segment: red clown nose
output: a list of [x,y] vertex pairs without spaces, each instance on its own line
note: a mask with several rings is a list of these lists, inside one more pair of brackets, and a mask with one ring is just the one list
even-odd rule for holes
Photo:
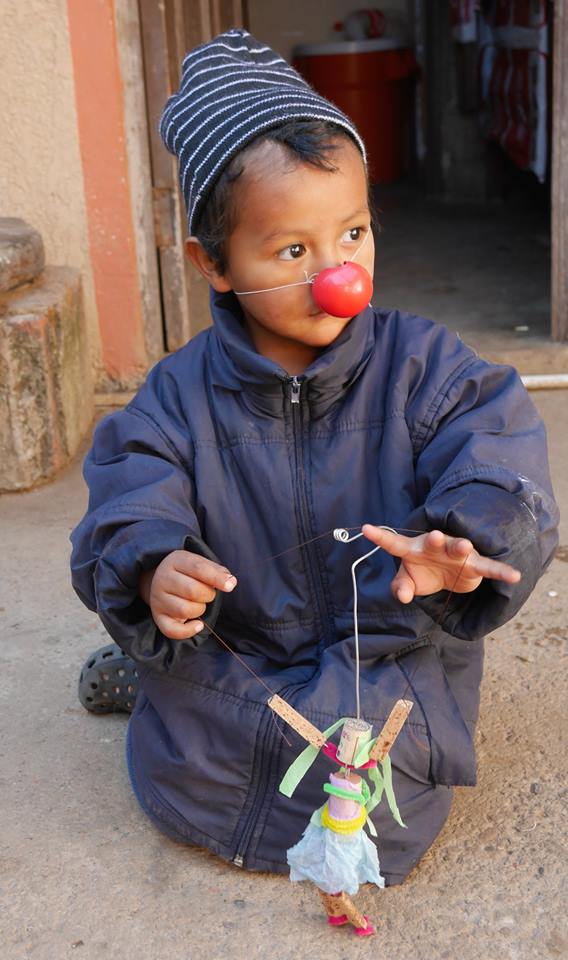
[[337,267],[325,269],[318,274],[313,284],[313,297],[318,306],[329,315],[340,318],[353,317],[368,305],[373,293],[373,285],[371,276],[363,267],[353,261],[348,261]]

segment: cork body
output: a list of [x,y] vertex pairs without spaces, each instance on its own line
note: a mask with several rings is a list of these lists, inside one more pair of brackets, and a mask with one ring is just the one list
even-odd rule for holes
[[[332,795],[328,796],[328,808],[330,816],[339,820],[351,820],[359,816],[361,810],[361,806],[357,801],[353,801]],[[329,778],[332,785],[341,789],[358,794],[360,793],[361,777],[354,775],[349,779],[338,774],[331,773]]]
[[340,741],[337,752],[337,759],[344,764],[352,765],[360,747],[371,739],[372,727],[366,721],[350,718],[344,725],[342,731]]

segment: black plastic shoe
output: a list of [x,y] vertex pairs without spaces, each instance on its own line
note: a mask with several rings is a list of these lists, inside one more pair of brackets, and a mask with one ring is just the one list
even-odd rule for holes
[[79,678],[78,693],[80,702],[87,711],[97,714],[105,714],[117,712],[131,713],[134,708],[138,689],[138,673],[134,662],[116,644],[112,643],[95,651],[88,659],[84,665]]

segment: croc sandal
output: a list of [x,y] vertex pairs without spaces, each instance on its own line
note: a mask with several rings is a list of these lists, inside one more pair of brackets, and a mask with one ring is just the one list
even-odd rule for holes
[[116,644],[112,643],[95,651],[88,659],[81,670],[78,687],[78,694],[80,702],[87,711],[97,714],[106,714],[116,712],[131,713],[134,708],[138,689],[138,673],[134,662]]

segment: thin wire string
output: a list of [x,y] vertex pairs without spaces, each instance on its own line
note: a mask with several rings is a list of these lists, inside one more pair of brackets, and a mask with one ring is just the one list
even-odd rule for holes
[[[353,601],[354,605],[353,614],[355,653],[355,684],[356,718],[360,719],[361,710],[360,697],[360,653],[358,611],[358,590],[356,572],[358,566],[382,548],[377,546],[355,560],[351,567],[351,575],[353,590]],[[344,543],[351,543],[365,535],[361,531],[350,537],[350,531],[359,529],[360,525],[350,527],[334,528],[273,555],[248,566],[249,570],[294,551],[333,534],[334,540]],[[204,624],[211,633],[268,691],[272,695],[276,695],[264,681],[207,623]],[[434,628],[438,627],[445,613],[468,558],[466,557],[457,575],[447,599]],[[380,529],[386,529],[395,534],[401,531],[420,534],[425,531],[402,527],[396,528],[385,525],[380,525]],[[404,699],[414,677],[415,670],[408,680],[402,698]],[[277,725],[279,732],[286,739],[283,733]]]
[[[296,286],[300,285],[313,284],[318,275],[318,272],[310,274],[304,270],[305,280],[278,285],[274,287],[245,291],[234,291],[235,295],[240,296],[259,294]],[[359,254],[372,231],[370,226],[362,242],[349,262],[353,262]]]
[[[295,551],[305,546],[309,545],[334,533],[336,528],[333,528],[323,533],[309,539],[296,544],[278,553],[261,559],[256,561],[252,564],[247,566],[246,570],[253,569],[263,564],[281,557],[287,554]],[[345,528],[347,530],[359,530],[361,525]]]
[[268,692],[272,696],[277,696],[276,691],[272,690],[259,674],[228,644],[210,625],[204,622],[204,626],[216,640],[218,640],[241,664]]
[[309,284],[313,284],[318,274],[314,273],[310,275],[305,270],[304,273],[305,279],[303,280],[279,285],[274,287],[245,291],[234,291],[235,295],[240,296],[259,294],[296,286]]
[[[353,618],[354,626],[355,654],[355,684],[356,718],[360,719],[361,708],[360,703],[360,656],[358,610],[358,592],[356,576],[356,569],[358,565],[382,548],[377,546],[352,563],[351,574],[353,588],[354,610]],[[333,534],[335,540],[344,543],[351,543],[365,535],[361,532],[349,537],[350,530],[358,530],[360,525],[351,527],[335,528],[295,545],[267,558],[249,566],[249,570],[262,564],[281,557],[287,554]],[[394,533],[403,531],[420,534],[425,531],[413,530],[409,528],[402,528],[395,529],[385,525],[380,525],[380,529],[386,529]]]
[[[356,704],[356,719],[360,720],[360,660],[359,637],[358,612],[358,591],[356,575],[356,570],[359,565],[381,549],[381,545],[378,545],[354,561],[351,567],[351,574],[353,590],[353,600],[354,612],[353,616],[354,624],[355,656],[355,682]],[[361,532],[350,538],[348,534],[348,528],[336,528],[333,533],[334,539],[340,542],[347,543],[351,543],[365,535]],[[396,531],[389,527],[381,525],[379,529],[385,529],[396,534]]]
[[354,606],[354,626],[355,648],[355,677],[356,699],[356,718],[360,720],[360,662],[359,639],[358,616],[358,594],[356,574],[356,569],[360,563],[364,562],[382,547],[377,546],[359,558],[351,565],[351,575],[353,588]]
[[[355,572],[358,565],[382,548],[377,546],[356,560],[351,567],[351,572],[354,595],[354,623],[356,667],[356,691],[357,719],[360,719],[360,669],[358,615],[358,596],[356,576]],[[208,624],[204,621],[204,626],[209,632],[267,691],[272,696],[279,696],[249,664]],[[270,558],[266,558],[265,562],[276,558],[332,533],[337,541],[347,543],[352,542],[365,535],[361,532],[351,537],[348,532],[358,527],[346,527],[334,529],[286,550]],[[457,584],[467,563],[469,554],[464,560],[457,573],[440,614],[432,629],[436,629],[440,624],[454,595]],[[416,664],[411,676],[406,678],[406,684],[401,698],[405,699],[408,691],[413,692],[412,682],[420,665]],[[273,717],[276,728],[279,734],[290,747],[292,745]],[[397,528],[409,532],[424,533],[424,531],[414,531],[409,528]],[[386,529],[396,533],[394,528],[381,525],[381,529]],[[426,636],[426,640],[431,635],[432,630]]]
[[[236,658],[254,678],[269,692],[271,696],[278,696],[263,679],[208,623],[204,622],[204,626],[209,632],[231,655]],[[292,743],[287,737],[277,721],[273,710],[270,710],[270,716],[280,736],[286,743],[290,747],[292,747]]]
[[[260,559],[249,565],[245,568],[246,572],[272,560],[277,559],[289,553],[329,536],[331,534],[335,534],[336,530],[343,530],[347,531],[360,530],[362,524],[358,524],[353,526],[341,528],[333,528],[307,540],[298,543],[278,553]],[[418,535],[423,534],[427,531],[417,529],[400,527],[395,528],[382,526],[383,529],[388,529],[396,533],[413,533]],[[364,536],[361,533],[356,536]],[[341,542],[347,542],[346,540]]]

